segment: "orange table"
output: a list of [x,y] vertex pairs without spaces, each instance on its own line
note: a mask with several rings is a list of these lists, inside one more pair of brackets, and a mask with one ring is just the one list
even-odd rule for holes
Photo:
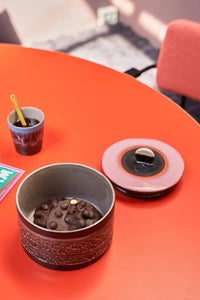
[[[166,97],[129,76],[96,64],[64,54],[0,44],[0,80],[1,116],[0,120],[1,136],[0,162],[8,164],[27,171],[0,204],[0,293],[2,299],[110,299],[166,300],[200,299],[200,199],[199,195],[200,181],[199,177],[200,155],[200,129],[198,124],[184,111]],[[116,193],[116,204],[113,242],[109,250],[99,261],[88,267],[77,271],[56,271],[44,268],[31,260],[25,253],[20,243],[15,204],[15,195],[20,182],[27,175],[34,170],[45,165],[60,162],[75,162],[87,165],[101,171],[101,160],[104,152],[111,144],[127,138],[151,138],[160,140],[171,145],[181,154],[185,163],[184,175],[176,187],[167,195],[158,200],[142,200],[127,198]],[[13,107],[9,97],[14,92],[21,106],[34,106],[40,108],[45,114],[45,131],[43,148],[40,153],[30,157],[22,156],[15,151],[7,124],[7,116]]]

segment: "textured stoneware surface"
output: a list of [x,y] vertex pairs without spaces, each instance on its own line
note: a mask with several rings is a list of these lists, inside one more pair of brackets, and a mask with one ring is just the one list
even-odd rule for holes
[[100,258],[106,251],[109,247],[111,243],[113,234],[113,214],[111,214],[106,221],[101,227],[85,236],[81,237],[73,238],[67,238],[61,239],[52,237],[47,237],[43,235],[37,233],[27,227],[23,221],[19,219],[19,224],[21,240],[22,245],[25,251],[32,259],[40,264],[49,268],[61,270],[69,270],[81,268],[91,264]]
[[[71,270],[81,268],[91,264],[99,259],[107,250],[111,244],[113,233],[113,225],[115,196],[113,188],[108,179],[101,173],[89,167],[77,164],[65,163],[67,164],[56,164],[48,166],[35,171],[24,179],[19,187],[16,200],[21,242],[25,251],[33,260],[42,265],[49,268],[61,270]],[[92,225],[78,230],[68,231],[61,231],[51,230],[37,226],[33,222],[33,211],[37,205],[50,197],[55,197],[56,195],[71,196],[87,200],[98,208],[103,217],[99,221]],[[49,186],[49,190],[45,189]]]

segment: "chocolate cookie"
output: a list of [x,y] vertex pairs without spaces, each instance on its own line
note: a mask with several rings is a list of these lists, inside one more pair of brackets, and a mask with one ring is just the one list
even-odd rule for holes
[[57,199],[45,201],[36,208],[34,215],[34,223],[39,226],[53,230],[66,231],[74,230],[86,227],[91,225],[97,222],[102,216],[100,213],[93,205],[86,201],[73,198],[74,199],[63,199],[57,200]]

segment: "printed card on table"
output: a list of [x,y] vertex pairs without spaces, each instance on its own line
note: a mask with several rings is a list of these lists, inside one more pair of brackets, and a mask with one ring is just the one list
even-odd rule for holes
[[10,190],[16,183],[24,173],[25,171],[21,169],[16,168],[2,163],[0,163],[0,202]]

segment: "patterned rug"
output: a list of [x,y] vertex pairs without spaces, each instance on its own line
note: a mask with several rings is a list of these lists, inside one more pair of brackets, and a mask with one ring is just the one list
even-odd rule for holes
[[[31,47],[58,51],[71,54],[71,55],[101,64],[121,72],[123,72],[132,67],[139,69],[141,69],[156,62],[159,54],[159,50],[152,46],[147,39],[140,36],[130,28],[120,23],[112,26],[109,25],[105,25],[86,32],[83,32],[76,36],[61,36],[53,40],[45,41],[47,42],[34,43]],[[187,98],[186,102],[185,109],[190,115],[200,123],[200,102],[192,99]],[[151,87],[158,90],[155,81],[156,69],[150,69],[139,77],[137,79]],[[179,104],[180,102],[180,96],[172,93],[160,91]]]

